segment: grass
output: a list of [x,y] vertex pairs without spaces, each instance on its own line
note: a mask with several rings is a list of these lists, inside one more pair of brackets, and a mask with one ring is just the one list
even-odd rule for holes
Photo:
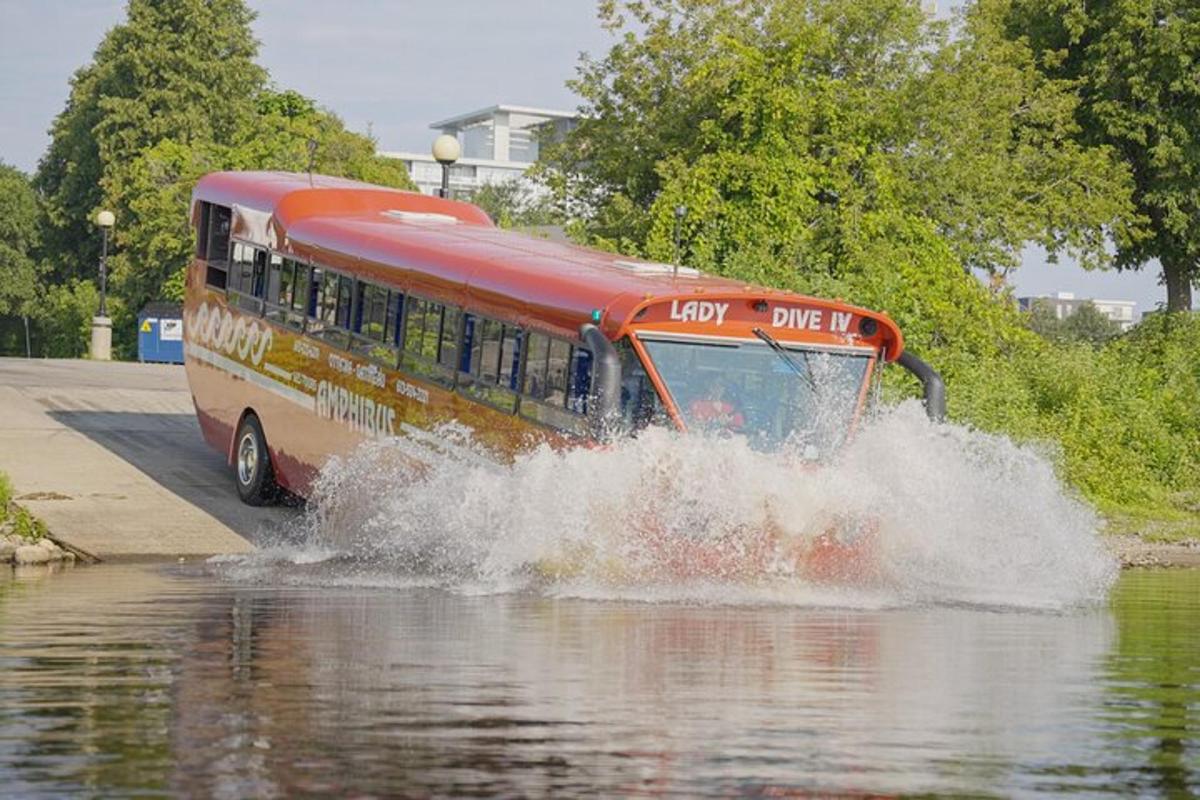
[[10,522],[14,533],[24,539],[31,541],[36,541],[47,536],[46,525],[23,508],[12,502],[13,493],[10,478],[0,471],[0,526]]

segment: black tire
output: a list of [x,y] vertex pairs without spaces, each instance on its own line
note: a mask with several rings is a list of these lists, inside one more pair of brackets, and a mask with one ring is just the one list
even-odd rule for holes
[[274,503],[279,493],[265,437],[259,419],[253,414],[247,414],[239,426],[234,443],[234,463],[235,481],[240,498],[244,503],[254,506],[260,506]]

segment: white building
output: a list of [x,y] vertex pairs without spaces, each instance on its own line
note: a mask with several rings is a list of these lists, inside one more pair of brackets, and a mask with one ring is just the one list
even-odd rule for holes
[[1019,307],[1024,311],[1029,311],[1035,302],[1043,301],[1053,308],[1058,319],[1064,319],[1072,314],[1084,303],[1090,303],[1100,312],[1110,319],[1120,324],[1122,330],[1127,330],[1134,325],[1136,302],[1125,300],[1111,300],[1080,298],[1069,292],[1059,292],[1054,296],[1034,296],[1018,298]]
[[[577,123],[578,114],[571,112],[510,105],[497,105],[441,120],[431,124],[430,129],[457,137],[463,154],[450,170],[451,196],[469,196],[482,185],[523,180],[525,172],[538,159],[541,143],[563,137]],[[403,160],[412,179],[423,193],[436,194],[441,184],[442,167],[427,149],[421,152],[399,151],[380,151],[378,155]],[[528,189],[536,192],[536,187],[529,182]]]

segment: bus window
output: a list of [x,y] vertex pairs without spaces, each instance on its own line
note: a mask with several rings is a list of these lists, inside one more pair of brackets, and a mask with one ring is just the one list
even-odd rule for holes
[[543,334],[531,332],[528,336],[528,342],[527,357],[524,376],[523,394],[537,400],[545,399],[546,392],[546,361],[548,350],[548,338]]
[[522,337],[522,331],[514,327],[505,325],[501,352],[500,375],[500,384],[516,391],[519,371]]
[[439,364],[449,369],[456,369],[458,364],[460,348],[460,324],[462,316],[462,310],[453,306],[446,306],[443,315],[438,356]]
[[666,425],[669,419],[657,392],[649,378],[644,366],[626,337],[615,344],[622,366],[622,376],[620,404],[622,426],[629,432],[637,432],[651,424]]
[[276,254],[268,254],[268,263],[265,298],[266,302],[273,305],[278,304],[278,300],[280,292],[280,285],[281,281],[280,274],[283,258]]
[[337,298],[337,307],[335,323],[338,327],[348,331],[350,327],[353,293],[353,280],[346,275],[338,276],[339,285]]
[[401,326],[402,312],[405,296],[401,293],[390,291],[388,297],[386,313],[386,321],[385,340],[393,345],[398,347],[401,343],[403,330]]
[[551,339],[549,348],[547,372],[546,376],[545,401],[549,404],[559,407],[565,407],[567,394],[569,365],[571,356],[571,345],[566,341],[558,339]]
[[209,234],[209,230],[211,222],[211,204],[203,201],[199,203],[199,219],[196,228],[196,245],[195,254],[196,258],[203,260],[207,260],[207,253]]
[[223,206],[211,205],[209,219],[207,246],[205,250],[208,258],[209,264],[221,268],[227,268],[229,261],[229,252],[232,216],[229,208]]
[[266,317],[271,321],[280,324],[288,324],[293,286],[293,276],[294,264],[290,259],[286,260],[273,253],[270,257],[266,303]]
[[[470,377],[464,377],[460,385],[461,391],[471,398],[494,407],[507,413],[512,413],[516,406],[516,393],[507,385],[498,385],[502,371],[500,365],[506,328],[503,324],[495,320],[467,315],[473,319],[471,342],[471,347],[463,359]],[[516,329],[508,328],[510,342]],[[511,349],[508,360],[511,365]]]
[[338,312],[340,307],[339,296],[343,281],[349,281],[345,277],[326,269],[313,267],[312,282],[314,299],[307,332],[312,336],[344,349],[348,343],[348,330],[339,328]]
[[481,381],[494,385],[498,382],[503,326],[500,322],[489,319],[484,319],[480,339],[480,360],[478,364],[473,366],[472,372],[479,377]]
[[385,338],[387,330],[388,290],[380,286],[358,282],[358,299],[355,306],[355,331],[351,339],[351,350],[357,354],[389,366],[394,366],[396,359],[396,351],[393,345]]
[[266,268],[266,252],[236,241],[233,246],[233,262],[230,269],[229,282],[229,289],[233,294],[233,299],[238,307],[256,313],[261,312]]
[[442,367],[438,359],[444,307],[439,303],[409,296],[406,311],[404,349],[402,367],[414,375],[446,385],[453,385],[453,371]]
[[312,313],[315,307],[310,276],[311,268],[306,264],[295,262],[294,284],[291,308],[302,318]]
[[588,400],[591,390],[592,366],[592,353],[586,349],[575,347],[572,351],[572,356],[568,397],[568,408],[574,413],[586,415],[588,410]]
[[[458,367],[460,372],[468,375],[477,374],[480,350],[482,341],[482,321],[474,314],[464,313],[462,350]],[[480,335],[476,336],[478,326]]]

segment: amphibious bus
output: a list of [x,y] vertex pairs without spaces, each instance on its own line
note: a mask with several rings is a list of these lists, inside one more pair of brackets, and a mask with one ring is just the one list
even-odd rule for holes
[[448,423],[466,428],[480,445],[501,460],[544,442],[559,447],[600,442],[653,425],[734,434],[765,450],[796,444],[809,458],[822,459],[851,432],[882,364],[897,361],[922,380],[929,414],[940,416],[945,399],[938,375],[904,349],[902,333],[886,315],[830,300],[804,296],[498,229],[481,209],[469,204],[329,177],[271,172],[224,172],[207,175],[195,188],[191,210],[197,249],[187,280],[184,335],[186,369],[203,436],[233,465],[238,493],[247,504],[268,503],[281,488],[305,497],[324,462],[372,437],[403,436],[434,452],[454,447],[437,432]]

